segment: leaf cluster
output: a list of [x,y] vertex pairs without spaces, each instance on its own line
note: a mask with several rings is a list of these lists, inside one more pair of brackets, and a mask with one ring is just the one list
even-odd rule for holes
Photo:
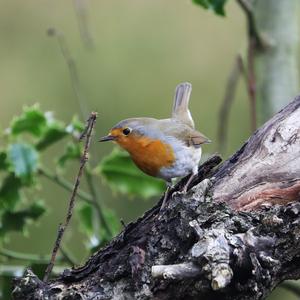
[[192,0],[194,3],[199,5],[206,9],[212,10],[213,11],[218,15],[225,16],[225,11],[224,7],[228,0]]
[[[42,274],[48,260],[37,255],[31,255],[24,253],[18,253],[4,248],[12,232],[29,233],[29,224],[37,224],[40,219],[50,207],[44,200],[36,196],[42,189],[40,178],[44,177],[66,190],[71,191],[74,185],[63,176],[69,167],[79,166],[83,147],[79,142],[79,137],[86,126],[75,117],[67,124],[59,120],[50,112],[43,112],[38,105],[29,107],[25,107],[20,115],[13,118],[9,126],[1,135],[0,160],[0,261],[9,262],[20,260],[24,263],[23,267],[28,266],[34,267]],[[79,217],[80,222],[79,227],[86,237],[86,247],[88,251],[92,252],[102,246],[120,231],[120,222],[114,211],[105,206],[95,183],[101,180],[109,186],[115,194],[120,193],[133,197],[137,197],[147,199],[162,193],[164,189],[164,183],[142,173],[133,163],[128,155],[120,150],[114,149],[110,154],[102,158],[97,165],[93,166],[89,163],[85,171],[86,184],[88,191],[79,190],[78,195],[78,202],[75,206],[75,211]],[[9,264],[4,270],[0,270],[0,285],[6,286],[8,284],[7,277],[15,274]],[[47,150],[56,145],[59,155],[50,163],[47,159]],[[64,264],[72,262],[72,254],[67,251],[63,251],[60,261]]]

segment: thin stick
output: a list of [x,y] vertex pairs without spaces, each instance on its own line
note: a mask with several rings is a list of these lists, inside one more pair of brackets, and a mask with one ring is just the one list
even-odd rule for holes
[[237,55],[227,81],[224,97],[221,106],[219,113],[218,128],[217,137],[218,135],[218,148],[217,148],[220,153],[224,154],[226,147],[227,138],[228,124],[228,120],[230,111],[235,95],[237,85],[239,78],[241,74],[245,74],[245,68],[243,64],[242,57],[239,55]]
[[251,128],[252,132],[256,131],[257,126],[256,105],[256,79],[254,67],[255,52],[256,46],[256,42],[255,38],[251,37],[249,37],[248,54],[248,91],[250,103],[250,108]]
[[243,10],[245,14],[247,19],[248,37],[248,49],[247,53],[248,69],[247,83],[248,87],[248,92],[250,103],[251,130],[254,132],[257,127],[256,104],[256,79],[254,67],[255,61],[255,52],[263,50],[266,46],[264,41],[261,37],[257,29],[253,12],[253,8],[250,3],[246,0],[237,0],[238,3]]
[[79,170],[76,179],[73,191],[70,198],[69,205],[66,217],[64,223],[59,226],[57,237],[53,248],[52,253],[51,259],[45,272],[44,279],[45,283],[47,281],[52,271],[55,261],[58,250],[60,246],[63,235],[71,219],[75,202],[77,191],[80,184],[80,180],[83,173],[84,167],[88,159],[88,153],[90,145],[91,137],[94,126],[96,121],[97,115],[95,112],[92,112],[87,122],[86,129],[87,127],[86,134],[86,138],[84,150],[81,160]]
[[87,48],[92,49],[94,46],[94,42],[91,34],[89,28],[88,16],[87,5],[86,0],[73,0],[73,2],[77,18],[80,33],[82,40],[84,44]]
[[86,103],[85,98],[82,93],[80,83],[77,67],[74,59],[68,46],[67,42],[63,33],[59,31],[54,28],[50,28],[47,32],[49,36],[53,36],[56,37],[62,54],[68,68],[69,73],[72,86],[74,92],[80,109],[81,113],[84,118],[86,118],[87,112],[85,104]]
[[121,217],[120,222],[122,224],[123,228],[126,228],[126,225],[123,219]]
[[264,41],[259,33],[257,29],[253,12],[253,6],[249,1],[245,0],[237,0],[238,3],[243,10],[246,16],[247,20],[247,25],[248,35],[249,37],[253,37],[255,39],[258,49],[264,49],[265,47],[266,46]]

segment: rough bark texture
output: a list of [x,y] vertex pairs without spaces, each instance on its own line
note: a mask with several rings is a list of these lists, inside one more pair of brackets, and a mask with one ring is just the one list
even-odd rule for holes
[[109,245],[92,256],[83,267],[67,270],[53,281],[46,284],[39,280],[30,270],[21,278],[16,278],[13,299],[130,299],[260,299],[268,295],[273,288],[283,280],[300,278],[300,199],[300,96],[256,132],[244,145],[240,150],[216,170],[211,170],[220,160],[215,156],[202,166],[198,175],[187,194],[180,193],[179,189],[184,184],[184,180],[175,187],[164,210],[160,212],[158,204],[134,223],[130,223]]

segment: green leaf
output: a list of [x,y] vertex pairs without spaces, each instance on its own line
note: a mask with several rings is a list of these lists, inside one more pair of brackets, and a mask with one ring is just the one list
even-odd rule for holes
[[[120,219],[119,218],[114,211],[106,207],[103,208],[103,212],[106,222],[107,220],[108,225],[112,232],[112,236],[108,238],[110,239],[109,240],[113,237],[117,235],[120,231],[121,227]],[[104,228],[102,227],[100,228],[104,230]]]
[[70,133],[74,133],[72,132],[76,131],[80,133],[82,133],[85,128],[85,124],[81,122],[78,118],[78,117],[74,116],[70,124],[67,128],[67,131]]
[[203,7],[203,8],[212,10],[217,14],[223,16],[225,15],[225,12],[224,7],[227,1],[228,0],[193,0],[193,2]]
[[8,162],[7,161],[7,153],[4,151],[0,151],[0,170],[7,170],[9,166]]
[[2,216],[0,224],[0,236],[3,236],[2,237],[7,233],[11,231],[23,231],[25,226],[28,222],[29,221],[36,221],[46,210],[43,203],[44,202],[38,201],[31,205],[26,209],[15,212],[5,211]]
[[209,7],[209,0],[193,0],[193,2],[199,5],[200,5],[206,9],[210,8]]
[[24,179],[27,181],[32,178],[32,174],[37,171],[39,155],[38,153],[33,146],[23,143],[17,143],[15,144],[11,144],[8,151],[8,156],[12,169],[17,177]]
[[81,155],[81,145],[78,143],[68,143],[63,154],[58,160],[58,164],[60,167],[64,167],[67,161],[68,162],[70,160],[76,160],[80,159]]
[[121,224],[119,219],[113,210],[112,210],[105,207],[101,209],[103,210],[102,211],[105,219],[112,233],[112,235],[108,233],[106,229],[102,226],[100,226],[99,235],[98,237],[95,236],[95,232],[94,234],[90,236],[90,245],[88,245],[88,249],[93,253],[98,250],[104,246],[115,236],[119,233],[121,228]]
[[116,149],[114,149],[111,154],[103,158],[95,171],[100,173],[111,188],[115,191],[121,192],[121,193],[134,196],[141,197],[146,199],[155,196],[160,195],[165,189],[165,184],[162,180],[158,179],[148,176],[141,171],[136,167],[127,153]]
[[37,105],[35,105],[30,107],[26,107],[23,109],[23,113],[19,116],[14,118],[10,126],[12,134],[15,135],[26,132],[30,133],[35,136],[39,137],[42,133],[46,125],[46,119],[44,113],[40,111]]
[[37,143],[36,145],[36,149],[40,151],[59,141],[65,137],[68,133],[63,125],[57,122],[52,124],[45,130],[45,131],[40,139]]
[[88,246],[89,250],[90,249],[96,250],[95,249],[104,245],[120,232],[120,223],[119,219],[113,210],[111,210],[105,207],[102,207],[102,213],[110,229],[111,229],[112,235],[109,234],[105,228],[101,224],[100,220],[95,224],[100,223],[99,233],[95,230],[94,217],[94,208],[91,204],[87,203],[81,203],[77,212],[80,218],[80,228],[82,232],[89,236],[90,240],[90,244]]
[[31,262],[30,267],[34,274],[38,276],[39,278],[43,278],[44,275],[48,265],[47,263],[38,263],[34,262],[36,263],[32,263]]
[[13,210],[17,203],[19,202],[20,198],[20,189],[22,185],[21,180],[14,175],[16,174],[10,173],[3,181],[0,190],[0,210],[4,208],[9,210]]
[[79,215],[80,219],[80,229],[85,233],[88,235],[92,235],[93,233],[93,208],[90,204],[86,203],[81,203],[81,204],[77,211]]
[[85,128],[85,124],[83,123],[75,116],[72,120],[70,124],[66,127],[66,130],[69,134],[78,139],[82,136],[81,135]]
[[15,278],[15,275],[13,274],[5,274],[0,277],[0,289],[1,299],[11,299],[11,293],[13,289],[13,278]]
[[95,239],[94,237],[93,239],[93,243],[91,243],[91,253],[93,253],[98,250],[104,246],[115,236],[119,233],[121,228],[121,224],[119,219],[113,210],[104,207],[103,212],[104,216],[107,223],[112,232],[111,236],[102,225],[100,228],[99,240],[96,240],[99,243],[95,243]]

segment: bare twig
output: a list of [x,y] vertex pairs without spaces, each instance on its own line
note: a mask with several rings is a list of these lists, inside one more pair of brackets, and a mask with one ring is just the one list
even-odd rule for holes
[[69,72],[72,86],[77,99],[82,116],[85,119],[88,113],[87,112],[85,104],[86,102],[81,91],[79,77],[76,64],[75,61],[72,56],[69,48],[63,33],[60,32],[53,28],[49,28],[47,32],[49,36],[53,36],[57,37],[58,43],[61,50],[61,52],[66,63],[68,67]]
[[266,46],[257,29],[254,17],[253,10],[252,6],[250,5],[249,1],[245,0],[237,0],[238,3],[243,10],[245,14],[247,19],[248,35],[248,49],[247,53],[248,69],[248,92],[250,103],[251,128],[252,131],[255,131],[257,127],[256,106],[256,83],[255,72],[254,68],[255,52],[263,50]]
[[66,218],[63,224],[60,224],[57,236],[52,253],[51,259],[45,273],[44,280],[46,282],[50,275],[53,268],[57,253],[60,246],[63,235],[71,219],[75,202],[76,195],[80,184],[80,180],[83,172],[84,167],[88,159],[88,154],[91,138],[92,132],[96,121],[97,115],[94,111],[90,116],[90,117],[87,123],[86,138],[84,150],[81,161],[78,173],[76,179],[73,191],[71,195],[68,209],[67,213]]
[[257,46],[258,48],[263,49],[265,46],[265,44],[259,33],[257,29],[253,12],[253,8],[251,3],[247,0],[237,0],[238,3],[243,10],[246,16],[248,25],[247,27],[248,29],[248,36],[254,38]]
[[246,76],[246,72],[241,55],[237,55],[227,81],[224,98],[223,99],[219,113],[218,126],[218,130],[217,134],[218,138],[218,148],[217,148],[220,153],[224,153],[226,149],[227,136],[228,124],[228,119],[230,111],[235,95],[237,84],[241,74]]
[[250,37],[249,36],[248,55],[248,91],[250,103],[250,108],[251,128],[252,132],[256,131],[257,126],[256,105],[256,80],[254,67],[254,63],[256,46],[256,42],[254,38]]
[[88,20],[87,5],[86,0],[73,0],[73,2],[77,18],[80,33],[82,40],[84,44],[87,48],[92,49],[94,46],[94,42],[88,26]]
[[126,229],[126,224],[122,218],[121,217],[120,222],[124,229],[125,227]]

